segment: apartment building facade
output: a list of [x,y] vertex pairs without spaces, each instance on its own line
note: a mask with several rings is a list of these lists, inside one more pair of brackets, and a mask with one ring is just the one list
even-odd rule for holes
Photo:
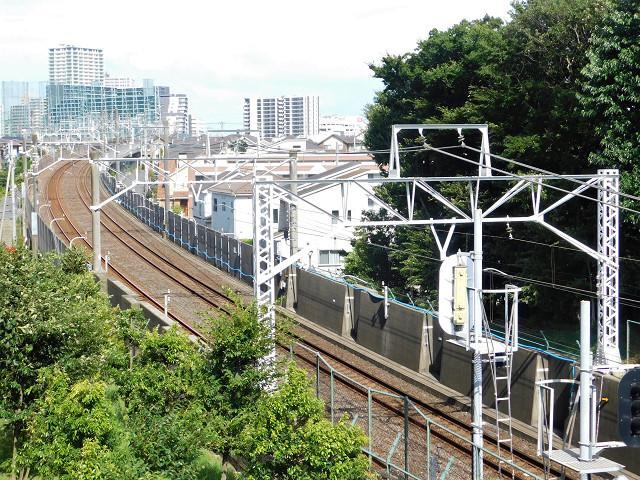
[[104,58],[102,49],[79,47],[71,45],[60,45],[60,46],[49,49],[49,80],[50,84],[55,84],[96,86],[100,86],[104,85],[105,74],[104,71]]
[[170,93],[168,87],[162,91],[159,97],[162,113],[162,119],[167,121],[171,133],[181,136],[185,136],[189,135],[190,128],[189,121],[188,97],[184,94],[174,94]]
[[319,96],[281,96],[279,97],[253,97],[245,98],[243,112],[243,120],[244,128],[253,132],[260,132],[261,138],[277,138],[287,136],[309,136],[319,134]]

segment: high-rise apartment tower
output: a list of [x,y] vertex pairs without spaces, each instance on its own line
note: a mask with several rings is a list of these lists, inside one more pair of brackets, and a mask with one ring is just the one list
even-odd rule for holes
[[103,86],[105,77],[103,51],[99,49],[86,48],[69,45],[63,45],[49,49],[49,81],[51,84]]
[[245,98],[243,116],[244,128],[254,131],[259,131],[262,138],[276,138],[290,135],[307,137],[319,133],[319,96],[282,96],[280,97],[257,97]]

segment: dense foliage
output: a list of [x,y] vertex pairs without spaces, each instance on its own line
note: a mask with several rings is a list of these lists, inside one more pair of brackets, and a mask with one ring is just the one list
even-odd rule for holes
[[[213,453],[240,453],[253,460],[251,478],[272,479],[269,465],[262,467],[254,461],[265,449],[255,429],[269,435],[290,428],[287,418],[275,419],[264,431],[264,416],[273,411],[287,411],[288,415],[306,417],[304,436],[279,434],[281,448],[302,449],[299,455],[281,458],[278,463],[295,471],[295,478],[319,478],[317,472],[341,472],[342,478],[366,478],[368,463],[360,449],[366,442],[360,431],[342,422],[334,427],[321,420],[322,407],[303,384],[304,374],[292,369],[273,395],[266,387],[278,381],[279,363],[263,361],[273,347],[273,336],[259,318],[255,303],[245,307],[237,296],[227,311],[211,312],[203,317],[201,329],[207,333],[207,343],[196,344],[175,327],[163,332],[148,329],[140,311],[112,309],[91,274],[86,271],[87,256],[76,248],[61,256],[35,257],[23,247],[1,247],[0,252],[0,472],[10,472],[11,478],[104,479],[208,479],[214,470]],[[320,468],[316,446],[327,438],[331,438],[332,458],[323,458]]]
[[[510,22],[488,17],[473,21],[464,21],[445,31],[432,30],[413,52],[402,55],[388,55],[369,67],[384,86],[366,112],[370,123],[364,141],[372,151],[389,149],[392,124],[489,124],[493,167],[516,174],[528,174],[534,169],[561,174],[593,174],[603,166],[621,169],[623,192],[639,195],[636,161],[640,127],[637,111],[640,51],[636,41],[640,32],[639,2],[631,0],[530,0],[513,2]],[[506,273],[509,281],[523,286],[521,319],[537,326],[568,324],[577,316],[579,299],[596,293],[598,282],[595,261],[545,229],[531,223],[485,225],[483,234],[484,266]],[[429,228],[367,228],[359,229],[345,272],[379,284],[383,281],[401,291],[409,291],[435,304],[440,253]],[[402,155],[402,176],[426,177],[469,176],[477,173],[477,166],[451,159],[450,152],[461,158],[478,159],[472,148],[480,148],[480,136],[471,132],[460,138],[455,131],[426,131],[422,139],[414,131],[402,134],[399,147],[407,149]],[[545,215],[545,220],[595,249],[597,228],[596,202],[579,198]],[[415,219],[446,218],[446,208],[427,194],[417,195]],[[408,210],[405,188],[388,183],[378,188],[378,194],[401,213]],[[443,183],[435,187],[455,203],[468,203],[471,187],[463,183]],[[448,253],[473,249],[472,230],[457,226]],[[635,269],[625,269],[622,263],[623,297],[637,298]],[[622,257],[633,257],[638,227],[627,228],[622,239]],[[501,214],[516,216],[529,199],[522,197],[501,208]],[[499,198],[507,187],[502,186],[483,189],[480,202]],[[499,286],[508,279],[487,274],[484,285]],[[546,205],[558,199],[565,193],[547,191]],[[624,210],[623,220],[636,220],[638,214]],[[388,163],[388,155],[378,154],[377,159],[382,167]],[[446,237],[448,227],[436,229],[441,239]],[[445,154],[423,146],[447,147]],[[568,182],[558,186],[571,191],[575,186]],[[367,218],[378,218],[380,213],[367,212]]]

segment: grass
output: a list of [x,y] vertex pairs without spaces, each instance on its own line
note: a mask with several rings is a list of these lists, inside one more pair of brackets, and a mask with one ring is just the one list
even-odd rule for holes
[[[222,460],[220,456],[204,449],[195,462],[199,470],[198,475],[198,480],[220,480],[222,473]],[[227,480],[235,480],[239,478],[234,469],[230,467],[227,470]]]

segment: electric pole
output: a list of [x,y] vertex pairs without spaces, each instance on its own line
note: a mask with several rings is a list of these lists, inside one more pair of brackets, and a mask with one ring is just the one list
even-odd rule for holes
[[165,192],[164,223],[163,238],[167,238],[168,230],[168,223],[170,207],[170,191],[169,176],[170,162],[168,158],[168,146],[169,142],[168,131],[168,122],[166,119],[164,122],[164,145],[163,152],[165,175]]
[[26,148],[26,133],[23,129],[23,154],[22,158],[23,162],[23,181],[22,185],[23,221],[23,238],[25,242],[27,238],[27,201],[28,197],[27,180],[27,172],[28,166]]
[[[102,270],[101,261],[101,243],[100,220],[100,209],[96,209],[92,211],[92,226],[93,270],[94,272],[98,272]],[[97,163],[95,160],[91,160],[91,178],[92,200],[93,205],[100,205],[100,187],[99,168]]]
[[32,164],[33,178],[33,199],[32,206],[33,210],[31,213],[31,221],[32,233],[31,237],[32,243],[32,252],[36,257],[38,254],[38,217],[39,213],[38,198],[39,194],[38,189],[38,178],[39,158],[37,148],[38,140],[35,134],[32,137],[32,141],[34,149]]
[[[298,219],[297,202],[294,197],[297,195],[297,183],[291,183],[290,188],[292,200],[289,206],[289,229],[290,255],[292,256],[297,253],[299,249],[298,244]],[[288,284],[288,293],[286,297],[286,307],[290,309],[296,308],[297,299],[296,267],[289,267]],[[292,150],[289,154],[290,159],[289,164],[289,176],[291,181],[297,181],[297,151]]]

